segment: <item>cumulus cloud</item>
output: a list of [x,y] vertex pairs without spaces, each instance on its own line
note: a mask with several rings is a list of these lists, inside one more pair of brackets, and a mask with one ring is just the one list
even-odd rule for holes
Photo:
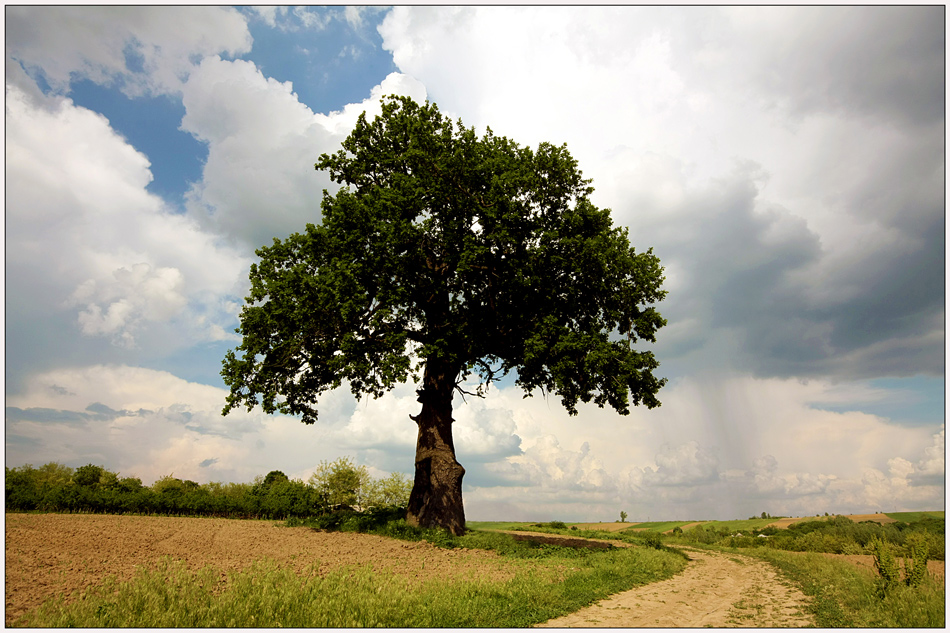
[[[610,508],[625,509],[634,520],[663,517],[724,519],[756,515],[765,510],[773,514],[806,515],[824,511],[871,512],[883,498],[902,499],[900,509],[940,506],[943,493],[942,481],[933,474],[942,473],[943,429],[902,427],[857,410],[843,413],[821,409],[818,403],[887,398],[889,393],[861,384],[754,378],[736,375],[678,379],[666,388],[663,407],[651,411],[635,409],[626,417],[585,405],[576,419],[538,398],[526,400],[513,417],[523,452],[485,465],[466,497],[483,517],[504,519],[504,513],[523,502],[543,517],[615,520]],[[515,387],[492,390],[484,404],[491,409],[519,396]]]
[[149,482],[170,473],[200,481],[249,481],[256,475],[276,467],[282,453],[291,454],[290,461],[300,462],[308,450],[320,455],[315,435],[294,419],[238,410],[226,417],[221,416],[226,390],[183,380],[167,372],[120,365],[97,365],[88,367],[57,369],[32,375],[21,393],[8,397],[6,415],[8,440],[24,448],[21,459],[38,464],[59,460],[75,466],[93,462]]
[[244,17],[236,9],[225,7],[165,7],[161,6],[113,7],[59,7],[21,6],[12,8],[7,13],[9,36],[6,41],[7,58],[41,79],[57,93],[69,92],[69,84],[77,78],[87,78],[99,84],[117,83],[127,95],[176,93],[192,67],[193,59],[220,53],[235,55],[249,51],[252,43]]
[[[112,130],[107,119],[62,97],[43,97],[40,103],[14,86],[7,86],[7,256],[8,288],[16,297],[8,312],[11,337],[7,360],[18,368],[60,361],[86,345],[75,333],[107,340],[120,348],[169,351],[201,342],[227,339],[242,286],[251,259],[198,227],[195,222],[168,209],[162,200],[144,189],[151,179],[148,159]],[[44,321],[48,322],[43,339],[33,335]]]
[[247,247],[256,248],[303,229],[308,222],[319,223],[323,189],[335,190],[337,186],[330,182],[328,174],[314,170],[314,164],[322,153],[335,152],[363,111],[371,119],[380,112],[381,97],[388,94],[405,94],[424,101],[426,91],[419,82],[395,72],[373,89],[369,98],[328,115],[316,114],[298,100],[291,83],[266,78],[252,62],[223,60],[217,57],[204,59],[184,87],[185,116],[181,127],[208,144],[208,156],[201,179],[187,195],[189,215],[210,229],[238,240]]
[[719,478],[718,465],[718,460],[713,453],[700,447],[697,441],[691,441],[676,447],[667,444],[662,445],[655,458],[657,466],[655,470],[647,466],[643,473],[643,485],[658,486],[673,486],[696,485],[713,482]]

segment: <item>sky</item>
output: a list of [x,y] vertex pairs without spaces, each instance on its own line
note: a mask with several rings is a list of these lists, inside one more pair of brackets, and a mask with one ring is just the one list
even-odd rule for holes
[[320,221],[321,192],[337,187],[313,167],[320,154],[336,152],[362,112],[374,117],[384,94],[433,101],[453,119],[528,146],[565,143],[594,188],[593,203],[608,209],[639,252],[652,247],[665,268],[667,297],[656,307],[668,322],[651,345],[666,383],[657,409],[634,408],[627,417],[591,404],[570,417],[555,397],[523,394],[511,381],[492,386],[486,398],[455,398],[455,439],[468,520],[609,521],[688,520],[944,509],[945,496],[945,7],[264,7],[54,7],[6,6],[5,330],[6,466],[94,463],[149,484],[166,474],[200,482],[247,482],[274,469],[305,481],[321,461],[349,455],[375,475],[413,472],[415,385],[401,385],[379,399],[355,399],[345,387],[322,397],[318,425],[242,409],[222,418],[226,388],[219,374],[225,353],[241,343],[235,330],[256,249]]

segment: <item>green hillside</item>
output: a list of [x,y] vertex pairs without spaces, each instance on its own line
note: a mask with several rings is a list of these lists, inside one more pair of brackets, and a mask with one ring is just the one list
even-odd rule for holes
[[902,522],[907,523],[916,522],[928,517],[938,519],[945,519],[945,511],[923,511],[921,512],[896,512],[884,513],[889,517]]

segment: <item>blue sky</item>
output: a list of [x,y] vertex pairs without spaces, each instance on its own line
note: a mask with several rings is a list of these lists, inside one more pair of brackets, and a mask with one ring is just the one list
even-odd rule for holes
[[590,406],[574,419],[541,393],[527,399],[509,382],[492,389],[485,400],[456,401],[456,446],[465,477],[466,512],[470,519],[615,520],[624,509],[631,520],[935,509],[944,504],[945,314],[945,9],[926,7],[304,7],[6,7],[6,463],[99,464],[149,483],[169,473],[199,481],[248,481],[275,468],[305,480],[320,461],[350,455],[378,474],[413,471],[415,387],[405,384],[379,400],[354,400],[346,388],[326,395],[316,427],[255,411],[221,416],[225,392],[219,373],[224,353],[238,344],[234,332],[255,248],[319,220],[321,191],[334,185],[312,166],[321,153],[335,151],[362,111],[375,114],[385,93],[434,100],[447,115],[527,145],[565,142],[595,187],[594,202],[611,210],[638,249],[653,247],[666,268],[668,298],[657,307],[669,321],[653,348],[670,383],[660,392],[662,407],[622,416]]

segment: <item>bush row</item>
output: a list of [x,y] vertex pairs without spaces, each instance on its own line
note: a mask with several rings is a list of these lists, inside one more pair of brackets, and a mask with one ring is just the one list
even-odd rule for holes
[[[324,470],[326,482],[318,476],[308,483],[288,479],[281,471],[273,471],[251,483],[199,483],[170,476],[163,477],[150,486],[144,486],[138,477],[122,477],[100,466],[89,465],[74,469],[53,462],[35,469],[30,465],[5,469],[5,511],[129,514],[271,519],[304,518],[325,515],[341,506],[340,498],[355,504],[358,500],[363,506],[392,507],[405,506],[408,501],[408,483],[396,476],[374,482],[367,479],[332,477],[334,466],[353,466],[348,460],[340,460]],[[390,484],[394,481],[400,484],[395,491]]]

